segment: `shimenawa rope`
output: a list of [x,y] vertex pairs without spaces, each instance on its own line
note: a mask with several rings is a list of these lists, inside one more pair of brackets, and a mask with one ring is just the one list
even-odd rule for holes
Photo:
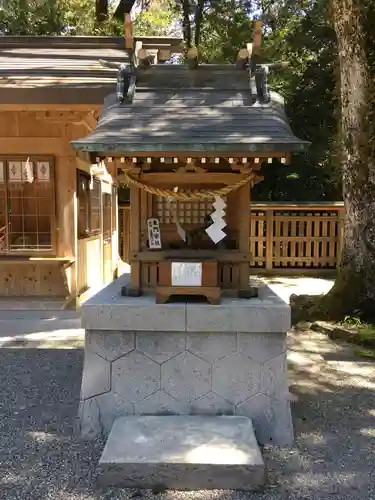
[[177,188],[172,189],[164,189],[151,186],[141,182],[130,176],[130,173],[124,172],[126,183],[134,185],[141,189],[142,189],[151,194],[162,197],[182,201],[210,200],[216,197],[225,196],[250,182],[254,177],[253,173],[235,183],[216,190],[205,190],[185,191],[181,191]]

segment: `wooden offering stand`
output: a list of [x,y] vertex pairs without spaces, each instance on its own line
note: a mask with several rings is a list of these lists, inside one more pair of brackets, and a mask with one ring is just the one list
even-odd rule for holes
[[[183,261],[177,262],[171,256],[169,261],[162,262],[159,267],[160,273],[160,284],[156,290],[156,303],[166,303],[172,296],[205,296],[209,303],[217,305],[220,303],[221,294],[218,276],[218,261],[214,260],[214,256],[202,258],[205,257],[201,253],[197,256],[199,261],[194,261],[193,255],[190,260],[186,256]],[[210,226],[210,218],[206,216],[203,227],[198,227],[190,231],[186,236],[187,242],[196,247],[204,234],[204,230]]]
[[[202,296],[206,297],[209,303],[216,305],[220,304],[221,293],[218,278],[218,262],[214,260],[199,262],[191,262],[186,259],[181,262],[167,261],[160,264],[160,284],[156,289],[156,303],[165,303],[173,296]],[[195,284],[189,285],[179,285],[179,279],[184,278]]]

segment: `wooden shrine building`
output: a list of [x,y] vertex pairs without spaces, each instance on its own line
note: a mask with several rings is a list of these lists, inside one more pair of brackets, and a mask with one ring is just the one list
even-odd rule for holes
[[[263,163],[271,163],[275,160],[285,163],[289,161],[291,153],[304,151],[309,143],[295,137],[288,124],[282,97],[268,90],[267,75],[272,66],[253,66],[249,49],[240,51],[238,65],[197,65],[197,51],[193,49],[187,53],[188,64],[149,65],[145,53],[140,57],[134,44],[133,58],[119,70],[117,92],[106,97],[101,115],[93,132],[84,137],[72,141],[73,148],[81,154],[96,158],[97,163],[121,172],[118,180],[130,186],[131,285],[123,292],[132,295],[156,293],[157,302],[164,302],[171,295],[197,294],[206,296],[211,303],[219,303],[222,295],[249,297],[249,217],[252,184],[261,180],[259,171]],[[184,265],[190,277],[178,275]]]
[[[123,37],[0,37],[0,297],[22,297],[57,298],[68,302],[87,289],[112,280],[117,268],[117,208],[116,163],[97,166],[90,157],[75,152],[70,141],[85,136],[95,128],[104,100],[116,87],[117,67],[129,60]],[[180,51],[180,38],[151,38],[143,37],[134,40],[154,63],[166,61],[174,50]]]

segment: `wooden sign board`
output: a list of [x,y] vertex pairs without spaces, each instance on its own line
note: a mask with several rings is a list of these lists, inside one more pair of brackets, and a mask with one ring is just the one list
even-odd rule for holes
[[172,286],[185,287],[202,287],[202,263],[186,262],[172,262],[171,269],[171,282]]
[[160,249],[162,248],[161,241],[161,236],[160,231],[159,220],[155,218],[151,218],[147,220],[148,234],[149,248],[152,249]]

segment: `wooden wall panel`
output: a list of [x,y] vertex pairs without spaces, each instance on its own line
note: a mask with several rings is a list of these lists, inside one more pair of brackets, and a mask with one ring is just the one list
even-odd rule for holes
[[30,263],[8,262],[4,261],[0,263],[0,297],[18,297],[23,296],[30,297],[34,296],[45,297],[56,297],[65,298],[69,296],[69,287],[64,268],[62,263],[53,262],[49,263]]
[[17,137],[19,134],[19,122],[18,124],[19,116],[19,112],[0,112],[0,137]]
[[112,281],[113,277],[112,258],[112,243],[110,242],[105,242],[103,246],[103,280],[105,284],[106,284]]
[[19,137],[62,137],[61,129],[65,124],[56,123],[51,121],[38,118],[37,117],[35,112],[19,112]]
[[77,289],[78,293],[82,293],[91,287],[96,287],[101,285],[102,281],[101,250],[101,237],[93,237],[90,238],[78,240],[77,272]]

